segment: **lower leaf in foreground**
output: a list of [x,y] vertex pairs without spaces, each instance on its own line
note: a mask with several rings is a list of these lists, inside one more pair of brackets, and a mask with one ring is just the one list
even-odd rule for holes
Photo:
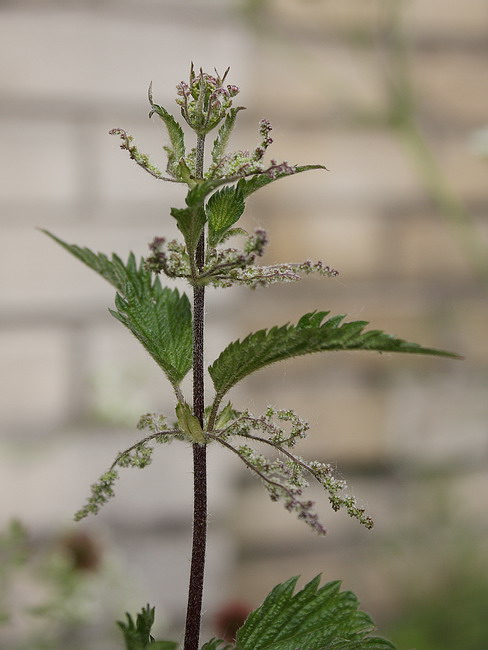
[[274,588],[259,608],[252,612],[237,634],[235,650],[392,650],[396,649],[389,641],[369,635],[375,630],[373,620],[365,613],[358,610],[358,600],[351,591],[340,591],[340,581],[329,582],[319,589],[320,574],[307,584],[300,592],[293,593],[299,577],[292,578]]
[[[294,592],[299,577],[294,577],[276,586],[265,599],[261,606],[252,612],[237,633],[235,645],[214,638],[202,645],[201,650],[397,650],[392,643],[382,638],[372,635],[375,630],[374,622],[369,615],[359,610],[358,598],[350,591],[340,591],[341,581],[332,581],[319,588],[321,576],[317,575],[301,591]],[[128,624],[117,622],[124,635],[127,650],[177,650],[179,644],[168,641],[155,641],[150,633],[154,620],[154,609],[147,606],[137,617],[136,624],[128,614]]]
[[[359,610],[358,598],[350,591],[340,591],[341,581],[332,581],[319,588],[321,576],[317,575],[301,591],[294,592],[299,577],[294,577],[276,586],[265,599],[261,606],[252,612],[237,633],[235,645],[213,638],[202,646],[200,650],[397,650],[391,642],[373,635],[375,628],[374,623],[369,615]],[[137,617],[136,624],[128,614],[128,624],[118,623],[124,634],[127,650],[177,650],[178,643],[166,641],[155,641],[150,633],[154,618],[154,609],[147,606]]]
[[155,609],[148,604],[138,615],[135,622],[130,614],[126,614],[127,622],[118,621],[117,624],[121,630],[124,637],[126,650],[177,650],[178,643],[171,641],[156,641],[151,634],[151,629],[154,623]]

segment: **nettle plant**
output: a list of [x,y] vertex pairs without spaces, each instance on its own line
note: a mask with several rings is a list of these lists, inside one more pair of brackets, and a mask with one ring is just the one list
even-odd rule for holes
[[[228,152],[228,143],[241,107],[232,104],[240,89],[226,82],[227,75],[196,73],[192,65],[188,82],[177,84],[177,101],[183,118],[196,137],[195,146],[187,151],[182,127],[166,109],[155,103],[149,87],[150,116],[157,115],[164,123],[169,139],[166,172],[162,172],[136,147],[131,136],[118,127],[110,132],[122,140],[121,146],[140,167],[156,179],[187,186],[185,206],[170,209],[183,239],[169,241],[157,235],[149,245],[150,255],[138,261],[131,252],[127,261],[66,243],[51,233],[46,234],[116,287],[115,308],[109,312],[133,333],[164,373],[174,389],[176,419],[157,414],[143,414],[137,427],[147,434],[117,456],[110,467],[91,488],[91,497],[74,518],[78,520],[97,512],[113,495],[120,468],[148,466],[155,445],[178,441],[192,444],[194,467],[194,501],[193,540],[184,650],[199,650],[207,523],[206,453],[208,445],[220,445],[241,459],[245,466],[261,480],[273,501],[279,501],[320,536],[326,532],[314,509],[314,504],[304,493],[311,478],[323,487],[334,511],[342,508],[369,529],[374,521],[347,491],[346,481],[335,477],[332,465],[302,458],[294,452],[296,444],[307,435],[308,424],[291,410],[268,407],[265,413],[257,416],[226,401],[228,392],[242,379],[275,362],[311,353],[341,350],[368,350],[456,357],[453,353],[425,348],[375,330],[367,330],[365,321],[346,322],[343,315],[333,316],[327,311],[308,312],[297,322],[255,332],[228,345],[207,369],[215,391],[209,405],[204,400],[204,310],[206,288],[224,288],[240,285],[264,287],[277,282],[294,282],[311,273],[333,278],[338,272],[320,262],[282,263],[268,266],[257,263],[267,244],[267,233],[260,228],[250,234],[236,225],[244,211],[247,197],[280,178],[315,169],[326,169],[323,165],[296,166],[274,160],[265,162],[272,126],[264,118],[259,124],[259,143],[254,150]],[[388,641],[371,636],[375,626],[369,616],[359,611],[356,597],[333,581],[319,588],[320,575],[295,594],[296,577],[277,586],[238,631],[233,645],[214,638],[201,647],[207,650],[260,650],[378,649],[394,648]],[[128,650],[171,650],[180,646],[173,641],[155,641],[150,633],[155,611],[148,606],[134,619],[120,624]],[[160,277],[186,279],[192,293],[193,305],[186,294],[162,285]],[[206,136],[218,127],[207,169],[204,163]],[[181,382],[192,371],[192,400],[183,394]],[[270,447],[271,456],[255,451],[256,443]],[[243,241],[239,247],[228,247],[229,238]]]

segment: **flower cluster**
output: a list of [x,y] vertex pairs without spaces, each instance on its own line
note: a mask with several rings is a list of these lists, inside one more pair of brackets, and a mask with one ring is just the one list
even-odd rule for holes
[[[268,406],[266,411],[263,415],[256,417],[248,411],[241,412],[235,414],[235,420],[223,430],[217,432],[219,436],[229,437],[233,435],[245,436],[250,434],[252,430],[256,431],[260,430],[267,435],[270,443],[283,446],[290,448],[294,447],[297,441],[305,438],[309,429],[309,424],[290,409],[285,410],[276,408],[272,406]],[[281,423],[289,423],[289,430],[285,429]],[[280,424],[274,422],[275,418]]]
[[263,455],[256,452],[246,444],[237,449],[239,456],[249,468],[262,479],[272,501],[282,500],[286,510],[290,512],[296,512],[299,519],[303,521],[320,535],[326,535],[326,529],[320,522],[317,514],[312,511],[315,502],[307,499],[301,499],[303,492],[309,485],[305,479],[303,473],[298,465],[292,461],[279,459],[270,460]]
[[156,274],[163,272],[167,276],[173,278],[180,277],[191,278],[191,273],[190,262],[184,245],[176,240],[170,240],[167,244],[165,238],[161,237],[155,237],[149,245],[152,254],[144,260],[144,265],[145,269]]
[[271,123],[266,119],[262,119],[259,124],[259,133],[261,138],[259,143],[253,151],[242,150],[234,151],[216,158],[206,173],[206,178],[236,178],[248,176],[254,174],[264,174],[274,179],[281,175],[290,175],[296,173],[296,166],[291,166],[287,162],[277,163],[276,160],[271,160],[270,164],[266,166],[263,161],[264,156],[269,146],[273,143],[273,139],[268,135],[272,129]]
[[236,85],[224,84],[229,68],[225,72],[222,78],[215,70],[215,76],[210,75],[202,70],[197,75],[192,64],[190,71],[189,83],[182,81],[177,85],[177,97],[176,102],[181,108],[181,114],[190,127],[199,135],[204,135],[210,131],[224,118],[231,107],[233,98],[239,93],[239,89]]
[[90,514],[97,514],[102,506],[106,504],[115,494],[113,487],[115,482],[119,477],[118,471],[114,469],[110,469],[101,476],[97,482],[91,485],[91,494],[85,506],[75,513],[74,520],[78,521],[86,517]]
[[[325,529],[313,511],[314,501],[301,499],[304,489],[310,486],[305,476],[310,475],[322,486],[328,495],[333,511],[345,508],[349,515],[355,518],[368,529],[373,528],[373,521],[357,503],[355,497],[343,493],[347,486],[344,480],[335,478],[332,465],[316,461],[307,461],[289,451],[299,439],[305,439],[310,425],[291,410],[282,410],[269,406],[263,415],[256,417],[248,411],[240,412],[232,411],[230,404],[226,408],[233,416],[230,423],[226,422],[224,427],[207,434],[208,438],[216,441],[240,457],[244,464],[262,480],[273,501],[282,500],[286,509],[298,513],[298,517],[319,534],[325,534]],[[285,458],[271,459],[257,452],[247,444],[236,447],[231,443],[234,436],[271,447]],[[255,435],[256,431],[265,435]]]
[[[309,260],[301,263],[285,263],[273,265],[251,266],[241,269],[238,268],[230,270],[226,277],[218,277],[219,286],[226,287],[235,284],[240,284],[255,288],[259,286],[263,287],[274,283],[283,282],[295,282],[301,280],[301,274],[308,275],[312,273],[317,273],[323,276],[334,277],[338,276],[338,271],[324,264],[320,261],[314,263]],[[217,284],[217,280],[213,283]]]
[[171,181],[174,179],[166,178],[158,168],[152,163],[147,155],[139,152],[137,146],[133,144],[133,136],[129,135],[124,129],[118,128],[114,128],[109,131],[109,135],[118,135],[122,141],[120,148],[129,152],[130,158],[134,160],[138,165],[157,179]]
[[175,439],[182,440],[187,440],[186,435],[179,429],[166,429],[166,419],[163,415],[149,413],[142,415],[136,427],[140,430],[148,429],[151,434],[138,441],[129,448],[119,454],[111,466],[91,487],[91,493],[85,506],[75,513],[74,518],[76,522],[92,514],[96,515],[106,503],[115,496],[114,486],[119,477],[117,467],[124,468],[134,467],[142,469],[151,464],[154,449],[151,443],[168,443]]
[[209,248],[207,252],[206,261],[201,273],[200,278],[217,286],[228,287],[234,285],[233,273],[239,270],[243,270],[252,265],[255,261],[256,257],[262,256],[268,241],[266,230],[260,229],[256,229],[253,235],[248,236],[242,249],[232,248]]
[[[338,271],[320,261],[314,262],[308,260],[298,263],[286,263],[271,265],[255,265],[256,258],[263,255],[268,241],[267,232],[262,229],[256,229],[252,235],[248,235],[242,248],[219,248],[208,247],[205,263],[196,280],[202,284],[211,284],[216,287],[227,288],[237,284],[257,288],[280,282],[297,282],[304,275],[315,273],[328,277],[337,277]],[[185,246],[176,240],[167,241],[162,237],[155,237],[149,245],[152,254],[144,260],[144,265],[146,269],[157,274],[162,272],[170,278],[180,277],[193,280],[189,258]],[[239,229],[233,234],[242,234],[246,232]]]

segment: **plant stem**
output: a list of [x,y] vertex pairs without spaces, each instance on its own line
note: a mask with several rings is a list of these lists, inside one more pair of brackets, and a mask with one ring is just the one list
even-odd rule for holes
[[[194,443],[193,445],[194,485],[193,540],[185,633],[184,650],[198,650],[199,643],[205,563],[207,520],[207,488],[206,465],[206,446]],[[205,290],[203,286],[193,288],[193,411],[203,428],[204,408],[204,324]],[[197,178],[203,178],[204,143],[205,135],[199,135],[197,141],[196,172]],[[205,256],[205,235],[203,231],[196,249],[196,264],[199,270],[203,267]]]

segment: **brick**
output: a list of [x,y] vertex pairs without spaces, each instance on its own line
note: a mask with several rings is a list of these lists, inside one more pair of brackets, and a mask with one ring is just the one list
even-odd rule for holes
[[[2,277],[9,278],[4,287],[1,301],[5,308],[17,309],[22,308],[47,310],[60,308],[66,315],[81,316],[90,304],[102,309],[113,304],[114,291],[112,287],[96,274],[43,234],[35,230],[26,231],[19,228],[11,228],[3,233],[4,248],[5,252],[1,259]],[[117,225],[72,224],[54,225],[55,234],[70,243],[76,243],[109,254],[115,250],[123,259],[127,259],[128,252],[132,250],[138,255],[146,255],[148,242],[154,237],[153,227],[138,228],[137,223],[133,226],[123,228]],[[49,222],[41,225],[49,229]],[[21,253],[23,262],[18,264]],[[16,272],[11,274],[13,268]]]
[[1,118],[0,123],[0,136],[4,149],[9,154],[2,157],[0,168],[2,183],[0,187],[0,200],[8,205],[17,201],[27,202],[34,213],[38,202],[49,201],[53,203],[65,203],[74,198],[77,186],[75,155],[72,129],[64,123],[40,125],[36,119],[20,120]]
[[438,115],[443,121],[450,120],[465,127],[478,128],[485,125],[488,108],[488,89],[484,81],[486,70],[486,53],[482,51],[464,51],[439,49],[435,48],[427,51],[419,50],[411,56],[411,70],[415,84],[414,88],[420,108],[425,107],[435,120]]
[[[392,452],[405,462],[413,462],[430,466],[476,462],[486,445],[486,420],[488,416],[488,409],[483,398],[487,388],[475,380],[467,380],[468,368],[439,378],[434,382],[420,384],[406,380],[398,383],[391,395],[391,409],[389,419],[389,427],[393,436],[391,441]],[[469,389],[463,391],[468,381]]]
[[[133,594],[134,589],[179,622],[185,609],[191,539],[192,487],[191,450],[189,445],[177,443],[156,449],[153,465],[141,472],[136,470],[121,471],[121,477],[116,487],[116,498],[102,510],[96,519],[91,518],[78,525],[104,540],[107,556],[118,558],[116,563],[121,569]],[[50,539],[69,524],[75,511],[85,502],[91,484],[109,465],[117,451],[133,443],[135,432],[128,433],[78,430],[51,440],[49,445],[31,446],[28,456],[20,448],[3,446],[0,463],[0,489],[9,499],[3,499],[0,517],[0,529],[5,530],[12,518],[21,521],[33,539]],[[222,592],[234,553],[234,546],[228,532],[221,527],[222,520],[232,502],[231,478],[232,464],[223,462],[223,453],[219,450],[209,454],[209,509],[213,520],[208,539],[207,569],[209,574],[205,592],[206,608],[214,609],[222,601]],[[161,581],[169,587],[161,590]]]
[[414,0],[406,5],[405,14],[410,28],[420,36],[465,37],[469,39],[477,37],[485,38],[488,21],[488,12],[485,0],[468,0],[464,3],[449,3],[447,6],[444,0]]
[[[238,496],[238,504],[236,510],[239,514],[231,519],[231,525],[241,544],[244,554],[259,562],[260,557],[274,550],[277,557],[281,554],[305,557],[323,544],[323,537],[317,536],[293,513],[288,513],[281,502],[272,502],[261,482],[256,479],[256,483],[247,484]],[[406,503],[406,496],[404,488],[395,486],[386,478],[362,479],[348,473],[339,463],[337,467],[336,476],[346,479],[348,486],[346,493],[355,495],[359,504],[365,507],[383,534],[394,528],[398,521],[394,511]],[[315,503],[314,510],[327,530],[328,544],[337,545],[354,543],[359,540],[366,541],[368,532],[359,522],[350,518],[345,511],[334,512],[331,507],[327,495],[324,490],[310,479],[311,485],[304,494],[304,498],[309,498]]]
[[411,217],[403,220],[397,220],[392,227],[392,235],[397,241],[393,262],[394,266],[394,272],[405,278],[412,278],[426,281],[433,277],[445,282],[450,279],[458,281],[462,279],[469,280],[472,274],[472,264],[463,247],[463,242],[457,229],[451,224],[446,222],[444,215],[432,215],[420,214],[413,212]]
[[[286,197],[279,197],[278,205],[272,205],[268,211],[264,205],[262,210],[270,237],[269,253],[265,262],[272,263],[290,261],[321,260],[326,264],[351,278],[357,276],[377,275],[383,266],[382,233],[382,222],[372,210],[351,209],[333,210],[329,207],[322,208],[319,200],[315,211],[310,204],[303,210],[297,205],[295,211],[290,204],[286,213],[279,209],[287,210],[282,204]],[[314,284],[321,283],[324,291],[337,280],[317,277],[317,281],[311,280]]]
[[487,168],[486,161],[474,153],[469,146],[469,138],[468,133],[465,140],[459,140],[455,138],[448,138],[435,144],[434,153],[438,158],[447,186],[463,205],[468,201],[483,203],[486,199],[486,186]]
[[469,516],[473,525],[478,529],[484,530],[484,534],[486,534],[486,518],[484,515],[483,499],[473,498],[474,495],[478,495],[485,494],[488,487],[488,478],[486,472],[483,467],[481,467],[459,477],[454,486],[454,501],[459,504],[462,504],[463,512],[466,512]]
[[[127,329],[110,317],[103,325],[97,322],[87,326],[86,337],[86,350],[83,358],[86,388],[89,393],[89,416],[98,418],[103,422],[134,427],[142,413],[155,412],[167,415],[171,422],[174,418],[175,399],[173,389],[162,371],[137,340]],[[216,358],[225,345],[224,341],[232,339],[232,333],[226,331],[230,327],[218,317],[210,312],[209,316],[216,322],[208,324],[206,354],[207,364]],[[191,402],[191,387],[190,374],[182,383],[182,389],[188,401]],[[209,379],[208,384],[209,400],[211,383]]]
[[[174,85],[188,74],[188,62],[193,59],[199,65],[222,68],[232,65],[236,78],[246,76],[246,47],[241,31],[229,25],[214,39],[214,24],[206,25],[174,22],[165,14],[157,22],[151,14],[134,28],[134,16],[117,10],[102,12],[77,9],[61,12],[53,8],[30,8],[28,12],[17,11],[3,12],[3,35],[0,47],[0,55],[5,64],[0,81],[5,93],[56,98],[78,98],[84,105],[92,96],[99,102],[137,102],[140,96],[145,94],[149,81],[153,79],[159,96],[172,97]],[[185,55],[178,66],[165,66],[164,62],[173,62],[183,43]],[[223,56],[222,52],[231,52],[230,56]]]
[[310,204],[316,207],[340,204],[342,209],[353,206],[364,208],[414,199],[419,196],[419,184],[409,158],[397,138],[389,131],[375,130],[367,131],[314,129],[310,131],[300,130],[291,131],[284,125],[279,126],[280,131],[286,128],[286,134],[276,138],[272,156],[296,164],[307,164],[314,163],[325,164],[330,171],[308,171],[291,178],[281,180],[266,190],[268,196],[279,209],[293,210],[297,216],[302,205],[309,209]]
[[[280,408],[291,407],[311,425],[307,439],[299,443],[298,452],[309,459],[315,458],[327,462],[347,462],[360,465],[388,462],[388,433],[386,429],[385,393],[383,389],[369,389],[352,376],[350,385],[340,377],[336,379],[333,372],[328,367],[329,361],[324,353],[321,358],[301,362],[296,360],[281,364],[262,372],[249,381],[246,392],[247,398],[253,405],[252,410],[257,415],[264,411],[268,403]],[[361,370],[363,360],[357,357],[357,370]]]
[[[37,453],[26,456],[16,444],[5,445],[2,455],[0,479],[3,494],[11,494],[0,515],[0,526],[3,530],[12,517],[17,517],[38,532],[45,532],[57,528],[60,522],[71,520],[74,512],[84,505],[90,493],[89,487],[110,465],[120,450],[128,448],[143,435],[134,429],[122,431],[118,429],[107,432],[99,429],[63,431],[59,437],[51,436],[50,444],[31,445],[31,450]],[[105,525],[149,530],[154,526],[191,526],[192,496],[192,460],[191,447],[184,443],[176,442],[168,446],[161,445],[155,450],[153,464],[141,471],[135,469],[121,470],[119,480],[115,488],[117,496],[99,513]],[[216,520],[224,516],[233,499],[229,486],[235,467],[226,451],[217,448],[209,453],[209,505]]]
[[[277,32],[287,37],[290,30],[303,32],[317,37],[331,34],[339,34],[350,38],[354,44],[354,37],[370,37],[376,33],[379,27],[386,27],[389,13],[382,2],[371,0],[367,2],[356,0],[346,3],[337,1],[325,2],[310,2],[304,3],[299,0],[274,0],[268,3],[268,12],[261,17],[271,22]],[[468,0],[466,5],[447,4],[442,0],[415,0],[405,5],[403,15],[410,32],[421,38],[472,37],[484,38],[488,19],[488,14],[484,0]]]
[[7,436],[16,435],[23,429],[31,436],[35,431],[44,430],[46,426],[53,426],[65,417],[67,410],[67,340],[60,329],[52,329],[48,331],[38,331],[32,323],[30,328],[2,332],[0,352],[2,372],[0,395],[1,405],[0,409],[2,425]]
[[137,340],[125,327],[112,319],[103,326],[95,322],[88,327],[86,351],[84,361],[87,384],[84,388],[89,391],[89,415],[105,423],[120,424],[134,428],[142,413],[153,412],[165,414],[171,418],[174,417],[174,397],[173,390],[159,367],[147,353]]
[[[149,155],[153,163],[164,173],[167,159],[162,147],[169,144],[165,126],[157,116],[153,116],[150,122],[147,118],[146,103],[141,100],[138,110],[134,109],[134,118],[128,124],[122,123],[115,112],[111,117],[92,127],[97,132],[98,144],[98,155],[93,157],[93,164],[96,171],[96,181],[99,188],[100,204],[100,216],[103,216],[105,205],[122,206],[128,201],[132,204],[134,212],[133,217],[135,222],[144,217],[146,204],[157,204],[159,213],[164,218],[172,222],[169,212],[170,207],[181,205],[184,201],[185,191],[183,185],[155,179],[135,164],[129,157],[128,152],[119,150],[120,138],[108,135],[108,131],[116,125],[125,129],[134,137],[134,141],[140,151]],[[167,108],[177,117],[177,113],[170,104]],[[187,135],[187,147],[190,148],[191,138]]]
[[[258,606],[272,588],[293,576],[300,576],[297,590],[303,588],[307,582],[320,573],[322,574],[322,584],[339,579],[344,581],[343,588],[353,590],[360,599],[361,608],[377,619],[374,614],[382,609],[374,607],[375,595],[380,585],[382,594],[386,588],[389,600],[391,596],[392,587],[388,590],[389,577],[378,558],[374,557],[371,551],[348,547],[331,549],[327,542],[323,540],[323,551],[319,550],[313,554],[281,557],[266,558],[259,561],[242,563],[236,576],[236,589],[242,599],[248,602],[254,607]],[[357,563],[353,558],[355,554]]]
[[373,28],[381,16],[382,8],[380,2],[373,1],[365,2],[358,0],[353,0],[347,3],[337,2],[310,2],[304,3],[297,0],[272,0],[268,5],[268,16],[274,20],[279,19],[289,27],[305,29],[319,35],[325,32],[364,31],[366,27]]
[[319,124],[329,119],[352,118],[356,111],[374,114],[383,112],[386,99],[386,88],[378,65],[376,53],[372,49],[356,51],[346,42],[303,41],[284,37],[278,49],[275,42],[260,44],[260,65],[256,71],[259,90],[258,101],[254,102],[253,110],[269,118],[273,123],[279,119],[288,118],[305,125],[311,122]]
[[[181,636],[184,623],[183,617],[186,610],[191,547],[190,529],[183,535],[155,535],[151,536],[135,535],[120,537],[113,541],[118,555],[123,558],[125,571],[130,582],[140,585],[141,599],[149,601],[156,608],[156,612],[164,612],[177,629],[171,636],[165,629],[164,638],[176,639]],[[227,532],[212,526],[209,531],[207,548],[203,622],[205,637],[211,637],[215,632],[213,621],[215,609],[226,603],[225,594],[233,566],[234,554],[234,544]],[[158,614],[157,621],[161,624],[161,618]],[[166,585],[163,590],[161,584]]]
[[486,324],[488,320],[488,307],[482,293],[479,299],[473,298],[460,299],[452,306],[446,319],[446,329],[454,347],[469,360],[470,368],[482,370],[488,362],[488,346],[486,342]]

